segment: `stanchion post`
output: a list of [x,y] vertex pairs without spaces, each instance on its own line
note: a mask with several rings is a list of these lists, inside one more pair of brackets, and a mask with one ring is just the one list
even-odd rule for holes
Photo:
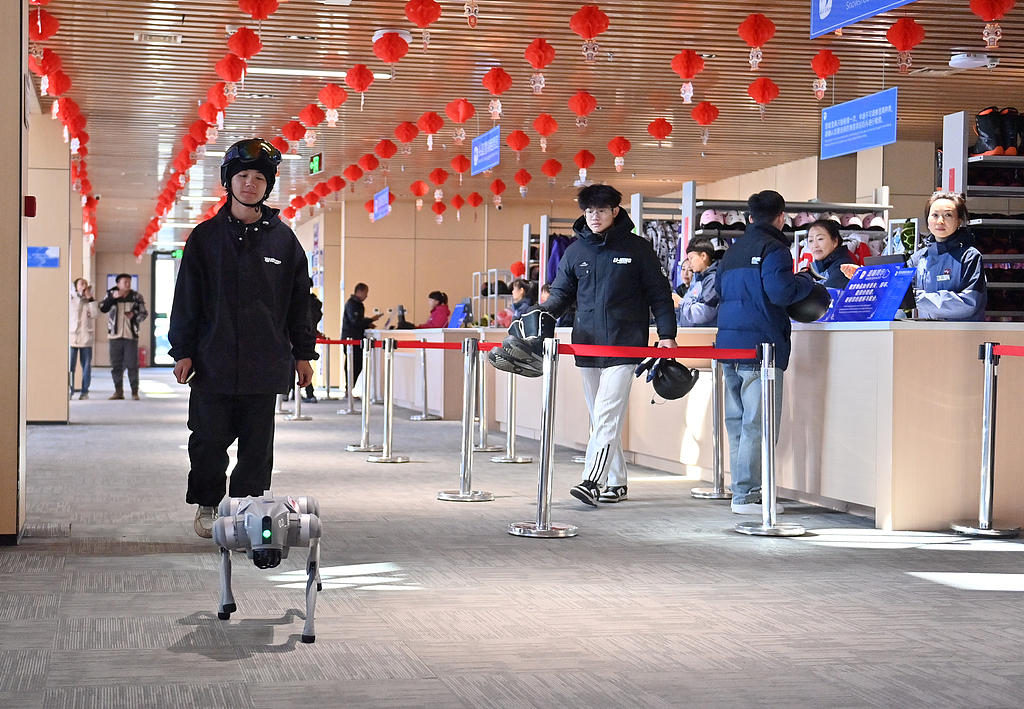
[[276,404],[275,415],[282,415],[291,414],[293,410],[284,408],[284,403],[285,399],[283,394],[278,394],[276,400]]
[[[420,348],[421,378],[421,388],[422,406],[421,413],[416,415],[410,416],[410,420],[415,421],[430,421],[441,420],[441,416],[436,415],[429,413],[428,404],[428,388],[427,379],[428,375],[427,364],[427,352],[426,348]],[[426,342],[425,337],[420,340]]]
[[516,386],[516,376],[510,372],[507,375],[506,398],[506,424],[507,428],[506,441],[506,449],[503,455],[492,457],[491,461],[495,463],[532,463],[532,457],[526,456],[516,456],[516,419],[517,415]]
[[331,345],[329,342],[324,345],[324,354],[325,386],[326,392],[323,400],[330,401],[337,400],[337,398],[331,396]]
[[479,360],[478,341],[474,338],[464,338],[462,346],[464,361],[464,388],[460,469],[460,490],[440,491],[437,495],[437,500],[462,502],[493,501],[495,496],[487,491],[472,491],[473,424],[476,382],[479,374],[478,369]]
[[301,409],[303,393],[299,385],[298,376],[295,372],[295,408],[294,413],[284,416],[283,420],[288,421],[311,421],[312,417],[307,415],[303,415]]
[[712,386],[712,430],[713,452],[713,476],[711,488],[694,488],[690,491],[692,497],[700,499],[714,499],[718,500],[731,499],[732,495],[731,491],[726,489],[724,483],[724,438],[722,434],[723,420],[724,384],[721,363],[717,360],[711,360]]
[[[345,345],[346,349],[346,390],[347,404],[346,408],[338,410],[336,414],[343,415],[351,415],[357,413],[354,403],[354,396],[353,392],[354,380],[354,345]],[[364,365],[366,359],[364,353]],[[361,408],[366,409],[365,405]]]
[[552,495],[553,447],[558,355],[559,341],[555,338],[550,338],[544,341],[544,353],[543,370],[544,388],[542,418],[541,446],[538,481],[538,502],[536,522],[511,523],[507,532],[516,536],[544,538],[561,538],[577,536],[578,529],[575,525],[552,524],[550,520],[550,511]]
[[[478,443],[475,447],[475,452],[500,452],[504,447],[489,445],[488,405],[486,368],[482,366],[478,368],[479,398],[478,397],[479,410],[479,439]],[[481,338],[484,333],[481,330]],[[479,355],[484,356],[483,351]]]
[[[369,402],[372,404],[381,404],[385,401],[378,396],[378,391],[380,387],[380,367],[379,362],[380,358],[375,355],[371,357],[371,365],[368,371],[371,381],[371,389]],[[381,357],[384,357],[383,347]],[[364,377],[368,375],[364,374]]]
[[370,407],[367,402],[369,401],[371,384],[369,374],[369,370],[373,345],[373,339],[367,336],[363,341],[363,385],[361,413],[361,440],[358,445],[352,444],[347,446],[346,450],[352,452],[375,452],[383,450],[380,445],[370,445]]
[[999,357],[993,350],[1000,343],[986,342],[979,347],[979,358],[985,362],[985,376],[983,392],[981,480],[978,524],[972,521],[956,522],[950,525],[951,529],[962,534],[987,537],[1010,538],[1018,536],[1021,528],[995,528],[993,524],[995,446],[997,399],[997,373]]
[[394,357],[397,346],[397,342],[393,337],[383,338],[384,361],[383,365],[384,391],[384,435],[383,450],[380,455],[371,455],[366,458],[367,462],[374,463],[404,463],[409,461],[409,457],[393,455],[392,445],[394,410],[393,402],[394,376]]
[[758,346],[760,361],[762,443],[761,450],[762,486],[762,522],[744,522],[736,525],[736,531],[745,534],[759,536],[799,536],[805,533],[804,527],[797,524],[786,523],[780,524],[776,522],[776,506],[777,502],[775,456],[776,424],[775,401],[775,348],[773,343],[763,343]]

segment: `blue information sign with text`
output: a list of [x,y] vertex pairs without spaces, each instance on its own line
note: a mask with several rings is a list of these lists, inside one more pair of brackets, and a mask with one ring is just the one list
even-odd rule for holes
[[858,268],[851,280],[834,304],[830,321],[892,321],[914,277],[915,270],[896,264],[883,264]]
[[822,110],[820,159],[824,160],[896,142],[896,130],[898,89],[895,87],[884,91],[830,107]]
[[385,188],[374,194],[373,203],[374,201],[374,212],[373,217],[375,221],[383,218],[390,213],[390,198],[389,187]]
[[914,0],[811,0],[811,12],[810,35],[812,39],[841,28],[848,27],[858,22],[909,3]]
[[472,139],[471,158],[471,175],[475,176],[483,171],[497,167],[500,161],[500,124],[477,137]]
[[60,247],[27,246],[27,266],[31,268],[59,268],[60,264]]

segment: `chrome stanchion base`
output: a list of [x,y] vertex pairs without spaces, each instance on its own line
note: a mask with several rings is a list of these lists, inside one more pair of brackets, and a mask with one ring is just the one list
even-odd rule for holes
[[586,460],[586,455],[574,455],[571,459],[571,463],[585,464]]
[[357,409],[354,407],[351,409],[341,409],[336,412],[339,415],[350,415],[361,414],[361,410]]
[[437,415],[431,414],[418,414],[410,416],[409,420],[414,421],[431,421],[442,420],[442,417]]
[[559,524],[552,523],[549,528],[543,529],[535,522],[522,522],[509,524],[508,530],[509,534],[516,536],[539,538],[564,538],[573,537],[578,534],[578,527],[573,525]]
[[732,498],[732,493],[728,490],[716,490],[713,488],[693,488],[691,491],[691,497],[699,499],[706,499],[727,500]]
[[501,452],[505,450],[505,446],[494,446],[489,445],[485,446],[474,446],[473,451],[476,452]]
[[514,464],[531,463],[533,462],[532,457],[525,456],[518,456],[510,457],[506,455],[496,456],[491,458],[491,463],[510,463]]
[[954,523],[950,523],[950,528],[954,531],[961,534],[973,536],[979,536],[993,538],[1016,538],[1021,532],[1021,527],[1005,528],[982,527],[977,520]]
[[437,499],[443,501],[466,502],[474,502],[493,501],[495,498],[491,492],[483,491],[472,491],[467,494],[463,494],[460,490],[452,490],[450,491],[442,491],[437,494]]
[[373,463],[405,463],[410,461],[410,458],[403,456],[393,456],[371,455],[366,457],[366,462]]
[[378,445],[372,445],[364,446],[356,444],[351,444],[346,447],[346,451],[353,452],[379,452],[383,450],[382,446]]
[[306,415],[298,415],[291,414],[284,416],[283,420],[288,421],[311,421],[313,417]]
[[804,535],[806,531],[804,527],[798,524],[784,523],[769,527],[760,522],[744,522],[735,525],[735,531],[742,534],[757,536],[774,536],[783,537]]
[[377,398],[371,397],[370,402],[371,404],[376,405],[380,405],[384,404],[384,400],[380,398]]

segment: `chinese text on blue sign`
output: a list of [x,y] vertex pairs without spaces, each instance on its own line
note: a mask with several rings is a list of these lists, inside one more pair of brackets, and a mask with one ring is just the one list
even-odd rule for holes
[[472,140],[471,159],[471,175],[476,175],[484,171],[498,166],[500,159],[500,124]]
[[894,88],[830,107],[822,110],[820,160],[832,158],[896,142],[897,98],[897,88]]
[[390,210],[390,202],[389,187],[385,188],[374,194],[373,202],[374,204],[374,212],[373,217],[374,221],[381,219],[389,214]]
[[909,3],[914,0],[811,0],[811,9],[810,38],[815,38],[832,31],[850,26],[861,20],[874,16]]

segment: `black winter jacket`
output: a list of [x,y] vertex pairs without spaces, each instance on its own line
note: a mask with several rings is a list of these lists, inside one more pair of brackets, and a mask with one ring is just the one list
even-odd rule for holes
[[294,360],[318,360],[309,304],[310,296],[307,258],[293,232],[280,221],[277,210],[265,207],[260,220],[247,225],[231,217],[229,204],[224,206],[212,219],[195,226],[186,244],[176,284],[169,329],[170,355],[176,360],[192,358],[195,375],[190,384],[198,390],[229,395],[286,393],[295,377]]
[[855,264],[856,262],[845,244],[839,244],[830,254],[820,261],[814,260],[814,268],[817,273],[824,278],[823,285],[828,288],[844,289],[848,283],[850,279],[843,274],[841,268],[841,264]]
[[373,326],[374,320],[365,317],[365,306],[354,294],[346,301],[343,312],[341,335],[341,339],[355,339],[362,340],[365,335],[365,331]]
[[792,256],[785,244],[786,236],[772,225],[751,224],[724,254],[718,269],[718,289],[721,301],[718,317],[718,330],[716,346],[722,348],[755,349],[758,344],[767,342],[775,344],[775,367],[785,370],[789,362],[791,323],[786,311],[787,306],[807,296],[815,283],[810,273],[794,274]]
[[[649,325],[652,311],[660,340],[675,338],[677,330],[670,283],[650,243],[632,232],[634,225],[625,211],[620,209],[612,227],[602,235],[590,231],[583,216],[573,226],[577,237],[566,250],[559,264],[556,278],[550,285],[550,296],[540,307],[558,317],[576,302],[576,316],[573,324],[572,343],[583,344],[647,347],[649,343]],[[639,362],[638,358],[576,356],[576,366],[600,368]]]

